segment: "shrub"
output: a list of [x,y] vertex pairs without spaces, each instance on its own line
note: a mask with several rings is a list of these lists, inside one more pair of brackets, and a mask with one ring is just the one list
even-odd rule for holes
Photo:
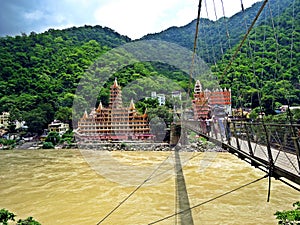
[[290,210],[278,211],[273,215],[275,215],[277,220],[278,220],[278,224],[290,225],[295,224],[300,224],[300,201],[293,203],[294,208],[295,207],[297,208],[293,210]]
[[53,143],[51,142],[44,142],[43,145],[43,147],[41,148],[46,149],[53,149],[54,147]]

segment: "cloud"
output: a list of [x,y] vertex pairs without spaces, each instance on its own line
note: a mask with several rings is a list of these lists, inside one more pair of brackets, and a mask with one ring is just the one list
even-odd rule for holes
[[43,12],[39,10],[35,10],[35,11],[27,13],[24,13],[24,18],[30,20],[39,20],[43,18]]
[[[175,25],[179,22],[183,25],[195,18],[195,15],[187,14],[183,14],[178,17],[175,15],[184,8],[183,5],[189,6],[193,7],[191,0],[186,0],[185,2],[178,0],[163,0],[165,1],[157,0],[148,1],[140,0],[120,0],[116,1],[112,1],[105,5],[98,8],[94,14],[96,20],[100,24],[102,24],[116,30],[122,34],[126,34],[133,38],[139,38],[149,33],[159,32],[171,26]],[[175,20],[176,24],[172,24]]]
[[[198,1],[192,0],[130,0],[62,0],[58,1],[48,0],[1,0],[0,15],[0,36],[21,34],[20,32],[30,33],[31,31],[42,32],[50,28],[65,28],[69,26],[96,25],[105,26],[115,30],[121,34],[126,35],[134,39],[139,38],[146,34],[159,32],[172,26],[183,26],[195,19],[197,14]],[[227,0],[219,1],[215,0],[218,9],[217,13],[219,17],[223,16],[220,2],[224,2],[226,16],[231,16],[235,11],[241,11],[240,0]],[[209,3],[209,17],[214,19],[214,8],[211,0],[203,1]],[[244,8],[248,7],[258,0],[244,0]],[[206,15],[203,2],[202,16]]]

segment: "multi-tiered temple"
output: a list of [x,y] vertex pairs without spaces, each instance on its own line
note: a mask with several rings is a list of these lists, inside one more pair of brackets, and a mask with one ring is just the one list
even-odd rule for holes
[[209,118],[213,115],[220,117],[226,116],[224,115],[226,114],[230,114],[231,110],[231,90],[223,89],[218,89],[210,91],[211,90],[202,90],[202,86],[199,80],[197,80],[194,89],[194,98],[193,102],[194,118],[195,119],[197,120],[202,118],[203,119]]
[[116,78],[113,85],[110,88],[110,101],[108,107],[103,107],[101,101],[97,109],[93,109],[89,114],[85,111],[83,117],[79,120],[78,125],[78,138],[84,140],[101,140],[105,141],[114,140],[122,141],[127,140],[143,140],[152,139],[153,135],[150,134],[150,129],[147,114],[140,115],[137,111],[134,104],[132,99],[129,107],[123,107],[121,87],[118,84]]

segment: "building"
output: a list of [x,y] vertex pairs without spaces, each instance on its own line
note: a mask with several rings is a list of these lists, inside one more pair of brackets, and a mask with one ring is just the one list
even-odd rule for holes
[[122,93],[121,88],[118,84],[116,78],[114,82],[110,89],[110,99],[108,107],[103,107],[101,101],[96,109],[91,110],[89,114],[86,111],[78,123],[78,128],[76,131],[76,138],[80,140],[100,140],[104,141],[113,140],[119,141],[130,140],[141,140],[152,139],[153,135],[150,134],[150,129],[147,114],[140,115],[137,111],[134,103],[132,99],[129,107],[124,107],[122,101]]
[[182,94],[181,91],[173,91],[171,94],[172,98],[178,98],[181,102],[182,98]]
[[69,124],[63,123],[62,122],[58,120],[55,120],[48,125],[48,131],[51,132],[56,132],[60,134],[61,135],[62,135],[69,130]]
[[209,118],[213,115],[217,116],[218,117],[223,117],[227,114],[231,115],[231,90],[224,89],[220,89],[212,90],[213,91],[207,90],[207,89],[203,91],[202,86],[199,80],[197,80],[194,89],[194,98],[192,102],[193,103],[194,119],[198,120],[198,119],[202,118],[204,119]]
[[[0,115],[0,129],[7,130],[9,129],[9,121],[10,113],[8,112],[2,112],[2,115]],[[26,129],[29,127],[25,126],[25,121],[21,121],[21,122],[17,120],[16,120],[11,123],[15,125],[15,129],[21,129],[19,128]]]
[[9,112],[2,112],[2,115],[0,115],[0,128],[4,129],[8,129],[9,121],[9,116],[10,116]]
[[151,98],[158,99],[159,105],[160,106],[165,105],[166,99],[165,94],[158,94],[155,92],[151,92]]

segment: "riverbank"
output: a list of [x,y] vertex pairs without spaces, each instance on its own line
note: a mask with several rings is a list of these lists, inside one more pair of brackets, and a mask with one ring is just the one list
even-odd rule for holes
[[167,143],[140,142],[85,142],[81,142],[76,145],[80,149],[92,149],[97,150],[118,151],[174,151],[175,149],[180,151],[191,152],[204,152],[208,151],[215,152],[221,152],[225,151],[225,150],[218,146],[217,146],[210,142],[206,142],[199,140],[197,142],[182,146],[181,144],[177,144],[176,146],[171,146]]
[[[62,144],[56,145],[54,149],[86,149],[95,150],[118,151],[166,151],[166,152],[175,150],[187,152],[224,152],[225,150],[220,147],[210,142],[200,139],[192,143],[186,145],[182,145],[179,143],[175,146],[170,146],[170,144],[162,142],[161,143],[151,142],[134,141],[130,142],[100,142],[96,141],[84,142],[80,142],[69,144],[70,145]],[[40,150],[44,148],[42,142],[33,141],[29,141],[16,146],[12,148],[3,148],[0,150],[9,150],[13,149],[18,150]]]

